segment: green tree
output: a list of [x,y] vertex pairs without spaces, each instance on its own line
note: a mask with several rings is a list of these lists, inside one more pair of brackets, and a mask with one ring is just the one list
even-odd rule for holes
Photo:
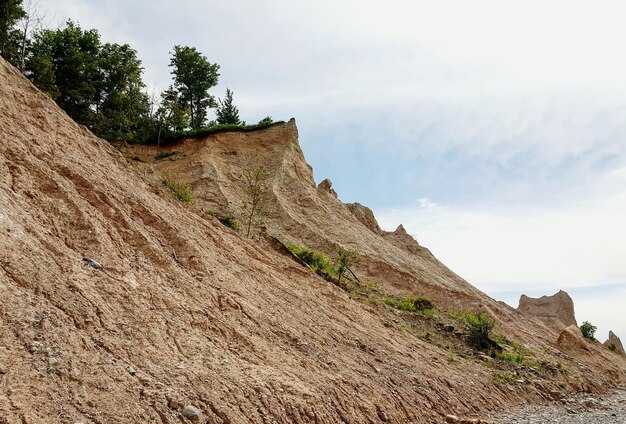
[[584,337],[591,340],[595,340],[595,333],[597,329],[597,326],[595,326],[589,322],[588,321],[584,321],[582,325],[580,327],[581,332],[583,336]]
[[66,27],[58,30],[45,30],[35,35],[29,59],[26,66],[26,75],[38,86],[53,97],[61,108],[75,121],[93,129],[95,114],[94,107],[97,103],[98,88],[102,83],[102,77],[99,67],[100,38],[98,33],[95,29],[83,31],[78,24],[71,21],[67,21]]
[[227,88],[226,93],[225,100],[218,99],[219,104],[216,110],[216,118],[217,124],[223,125],[228,124],[240,125],[241,121],[239,117],[239,112],[237,107],[233,103],[233,94],[231,90]]
[[158,130],[157,143],[160,144],[160,140],[162,136],[169,133],[182,131],[189,127],[190,119],[189,107],[183,103],[177,90],[172,87],[170,87],[161,94],[161,100],[160,105],[155,115],[155,119],[158,123]]
[[189,108],[191,128],[195,130],[202,128],[206,120],[208,109],[216,106],[214,97],[209,94],[208,90],[217,84],[219,75],[219,65],[209,63],[208,59],[194,48],[185,46],[175,46],[169,66],[173,68],[171,72],[174,77],[174,87],[178,92],[181,106]]
[[143,70],[136,51],[126,44],[122,45],[107,43],[101,47],[99,55],[99,73],[96,88],[95,104],[96,118],[96,124],[94,130],[99,136],[108,139],[122,139],[133,142],[142,124],[149,114],[148,96],[142,91],[145,87],[141,77]]
[[21,19],[27,15],[22,6],[22,0],[0,0],[0,55],[13,64],[19,66],[19,31],[15,27],[16,23]]

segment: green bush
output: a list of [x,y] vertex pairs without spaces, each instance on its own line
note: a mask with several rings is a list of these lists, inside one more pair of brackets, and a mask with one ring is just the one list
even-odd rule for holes
[[597,326],[595,326],[586,320],[580,327],[581,332],[583,336],[584,337],[590,340],[596,340],[595,337],[595,333],[597,329]]
[[612,342],[612,343],[609,344],[608,349],[613,352],[615,352],[617,348],[616,344]]
[[183,202],[190,202],[194,199],[194,195],[191,187],[185,183],[181,182],[173,181],[162,177],[162,184],[167,187],[174,196],[179,200]]
[[490,336],[495,324],[495,322],[493,318],[487,314],[481,313],[475,313],[472,311],[466,311],[464,314],[463,319],[468,336],[468,342],[477,349],[482,350],[491,349],[496,343],[491,340]]
[[524,356],[518,353],[517,353],[496,352],[495,355],[497,358],[508,361],[517,363],[518,364],[522,364],[524,360]]
[[421,312],[432,311],[434,307],[433,303],[428,299],[424,297],[420,296],[406,296],[398,298],[387,296],[383,298],[383,302],[388,305],[396,309],[408,312]]
[[338,273],[331,259],[323,253],[309,249],[305,247],[300,247],[293,245],[286,246],[303,262],[309,266],[316,273],[326,279],[333,280],[337,277]]
[[226,215],[228,216],[220,217],[218,218],[221,223],[226,226],[236,231],[240,230],[239,229],[239,222],[235,217],[231,215]]

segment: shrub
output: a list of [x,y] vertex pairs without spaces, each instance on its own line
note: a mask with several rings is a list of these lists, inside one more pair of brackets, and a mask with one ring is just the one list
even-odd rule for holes
[[208,216],[214,217],[218,217],[218,213],[215,211],[211,209],[208,209],[205,211]]
[[434,307],[433,303],[428,299],[424,297],[420,296],[405,296],[400,298],[396,298],[387,296],[383,298],[383,302],[388,305],[396,309],[408,312],[421,312],[432,311]]
[[583,336],[584,337],[590,340],[594,340],[595,342],[595,333],[597,329],[597,326],[595,326],[586,320],[580,327],[581,332]]
[[179,200],[183,202],[191,202],[194,196],[191,187],[185,183],[181,182],[173,181],[162,177],[162,184],[167,187],[174,196]]
[[609,344],[608,349],[613,352],[615,352],[617,348],[616,344],[613,342]]
[[312,250],[305,247],[300,247],[293,245],[288,245],[288,247],[302,262],[306,264],[315,272],[319,275],[328,280],[334,280],[337,276],[337,270],[333,264],[332,260],[327,256],[324,253]]
[[464,315],[465,326],[468,334],[468,342],[477,349],[482,350],[492,348],[495,343],[490,338],[491,332],[495,326],[495,322],[493,318],[487,314],[479,313],[475,313],[471,311],[467,311]]
[[239,222],[235,217],[231,215],[226,215],[228,216],[220,217],[218,218],[221,223],[226,226],[236,231],[240,230],[239,229]]
[[259,126],[263,126],[272,124],[273,123],[273,119],[269,116],[266,116],[266,117],[259,121],[258,124]]
[[341,284],[341,279],[348,269],[359,261],[359,257],[356,252],[350,251],[344,249],[340,249],[338,253],[337,268],[338,280]]
[[524,360],[524,356],[518,353],[517,353],[496,352],[495,355],[497,358],[508,361],[517,363],[518,364],[522,364]]

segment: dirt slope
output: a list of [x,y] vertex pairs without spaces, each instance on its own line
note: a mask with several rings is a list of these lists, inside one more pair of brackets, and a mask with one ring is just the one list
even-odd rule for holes
[[[428,423],[440,421],[444,413],[473,416],[511,404],[546,399],[549,383],[495,384],[492,370],[460,356],[451,362],[446,351],[419,339],[375,309],[354,302],[338,289],[262,243],[248,240],[165,193],[159,185],[150,185],[150,175],[135,172],[119,152],[75,123],[8,64],[0,58],[0,423],[186,423],[181,414],[184,405],[193,405],[200,413],[197,423],[378,423]],[[620,365],[608,365],[578,379],[578,386],[593,391],[624,378]],[[83,257],[93,258],[105,266],[101,271],[86,264]],[[298,172],[297,164],[285,164],[279,173]],[[590,355],[576,359],[583,366],[594,366]],[[294,200],[305,205],[311,200],[280,198],[285,205]],[[448,284],[452,289],[474,293],[475,289]],[[207,170],[199,161],[195,169],[200,175]]]

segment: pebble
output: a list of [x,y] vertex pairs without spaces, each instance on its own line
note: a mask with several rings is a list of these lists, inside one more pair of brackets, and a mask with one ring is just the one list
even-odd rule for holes
[[616,390],[609,395],[595,396],[589,396],[589,394],[579,395],[543,406],[527,405],[507,412],[498,416],[492,416],[491,420],[496,424],[605,424],[626,424],[626,390]]
[[187,405],[182,409],[181,414],[186,418],[192,420],[196,420],[199,418],[200,414],[199,410],[193,406],[191,405]]

